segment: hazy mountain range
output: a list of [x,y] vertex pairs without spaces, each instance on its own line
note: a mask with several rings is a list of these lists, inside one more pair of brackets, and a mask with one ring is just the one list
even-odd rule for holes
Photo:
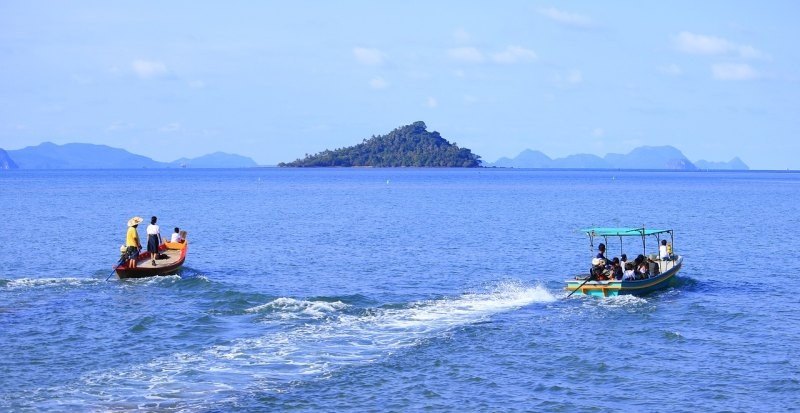
[[645,169],[688,170],[708,169],[721,170],[749,170],[748,166],[737,157],[727,162],[713,162],[702,160],[692,162],[679,150],[671,146],[644,146],[633,149],[629,154],[608,154],[603,157],[589,154],[578,154],[560,158],[552,159],[540,151],[527,149],[514,158],[503,157],[492,163],[484,163],[484,166],[489,166],[515,168],[552,168],[575,169]]
[[218,152],[191,159],[183,158],[170,162],[159,162],[147,157],[131,153],[123,149],[100,145],[81,143],[73,143],[61,145],[46,142],[36,146],[31,146],[17,150],[0,150],[0,169],[107,169],[170,168],[186,167],[193,168],[233,168],[254,167],[258,165],[250,158],[238,155]]

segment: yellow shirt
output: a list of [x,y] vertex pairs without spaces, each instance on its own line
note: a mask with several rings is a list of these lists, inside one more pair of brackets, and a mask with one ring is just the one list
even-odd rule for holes
[[126,246],[130,247],[131,246],[136,247],[140,246],[140,242],[139,240],[138,233],[135,227],[132,226],[128,228],[126,239]]

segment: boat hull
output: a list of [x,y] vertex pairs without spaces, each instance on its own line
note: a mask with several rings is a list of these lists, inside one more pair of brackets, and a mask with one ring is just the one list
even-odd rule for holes
[[675,278],[682,266],[683,257],[678,257],[673,261],[662,261],[662,266],[669,267],[667,270],[654,277],[640,280],[631,280],[591,281],[584,283],[585,280],[567,280],[566,290],[570,292],[574,291],[574,295],[586,295],[598,297],[608,297],[622,295],[642,295],[666,288],[674,284]]
[[127,263],[123,263],[115,268],[116,273],[120,279],[129,278],[140,278],[164,275],[171,275],[177,273],[184,263],[188,249],[188,241],[184,243],[166,243],[159,246],[159,254],[165,254],[169,257],[164,260],[156,260],[156,264],[154,267],[151,263],[150,253],[146,252],[139,254],[136,267],[129,267]]

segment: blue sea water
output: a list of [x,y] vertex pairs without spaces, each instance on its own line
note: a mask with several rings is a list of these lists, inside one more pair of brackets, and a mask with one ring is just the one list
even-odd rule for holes
[[[487,169],[268,169],[235,170],[10,171],[0,176],[0,411],[477,411],[794,411],[800,402],[799,212],[800,174],[745,172],[542,171]],[[566,298],[563,280],[586,270],[592,253],[581,228],[594,225],[675,228],[674,251],[686,257],[675,287],[643,297]],[[157,215],[164,235],[177,225],[189,232],[189,255],[180,275],[134,280],[107,279],[123,242],[128,218]],[[621,247],[629,256],[641,252],[635,240]],[[618,256],[620,245],[611,243],[609,253]]]

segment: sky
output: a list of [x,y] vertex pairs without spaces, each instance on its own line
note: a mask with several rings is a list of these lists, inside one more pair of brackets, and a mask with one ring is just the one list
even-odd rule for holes
[[328,149],[344,148],[418,120],[491,163],[503,156],[513,157],[526,149],[539,150],[553,158],[576,154],[627,153],[639,146],[673,145],[691,160],[727,161],[738,156],[753,169],[800,169],[800,31],[798,2],[706,1],[635,2],[561,1],[333,1],[133,1],[0,1],[0,148],[12,150],[47,142],[105,144],[165,162],[220,151],[248,156],[261,165],[274,165]]

